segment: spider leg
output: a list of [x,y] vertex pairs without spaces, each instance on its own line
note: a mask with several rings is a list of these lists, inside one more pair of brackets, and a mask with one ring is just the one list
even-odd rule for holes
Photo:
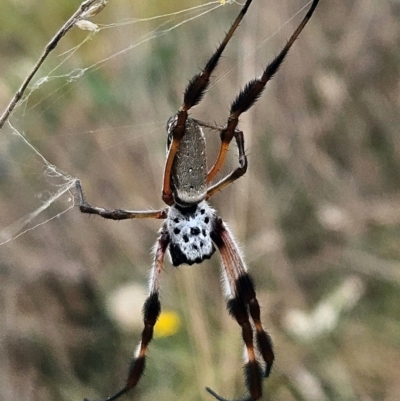
[[[246,384],[249,395],[240,401],[253,401],[259,399],[262,394],[262,382],[263,378],[268,376],[273,362],[274,357],[271,338],[265,331],[262,326],[260,318],[260,308],[257,300],[253,282],[251,278],[247,272],[238,248],[233,238],[228,229],[221,219],[217,218],[215,222],[214,233],[213,231],[212,238],[219,250],[221,255],[223,270],[226,280],[227,291],[229,296],[228,305],[229,312],[235,319],[242,328],[242,335],[245,345],[247,353],[247,361],[244,366],[246,379]],[[261,366],[256,358],[254,342],[254,335],[252,326],[250,322],[250,317],[254,324],[256,332],[256,340],[257,348],[263,358],[265,365],[265,372],[263,372]],[[210,393],[220,401],[228,401],[208,388],[207,389]]]
[[[125,387],[113,395],[107,398],[105,401],[114,401],[137,385],[145,369],[145,359],[148,346],[153,337],[154,327],[161,311],[161,307],[159,299],[160,278],[163,267],[163,263],[165,254],[170,241],[168,233],[163,229],[156,243],[155,250],[155,257],[150,278],[149,295],[143,307],[144,327],[141,335],[141,339],[135,357],[131,360]],[[89,401],[87,398],[85,401]]]
[[207,182],[211,182],[218,172],[223,164],[231,141],[235,134],[235,130],[237,126],[240,115],[251,108],[261,95],[267,83],[276,73],[281,65],[294,42],[302,31],[309,20],[318,4],[319,0],[313,0],[312,5],[301,22],[279,54],[275,57],[273,61],[268,64],[259,78],[252,80],[246,84],[244,88],[239,94],[233,102],[231,106],[230,115],[227,123],[220,135],[221,139],[221,144],[219,154],[216,162],[209,172]]
[[[243,132],[237,129],[236,128],[234,134],[237,145],[239,152],[239,156],[238,158],[239,162],[239,166],[228,175],[217,183],[209,188],[207,192],[206,200],[207,200],[216,193],[232,183],[246,173],[248,164],[247,157],[245,153],[244,146],[244,139]],[[208,182],[208,176],[207,179]]]
[[[207,195],[206,200],[210,199],[214,194],[223,190],[227,186],[235,181],[247,172],[247,157],[244,150],[244,139],[243,132],[236,128],[234,134],[236,141],[237,146],[239,150],[239,166],[223,179],[212,186],[207,190]],[[200,126],[211,129],[215,131],[222,132],[225,128],[218,125],[208,123],[195,119],[194,119]],[[208,178],[209,174],[207,176],[207,182],[209,182]]]
[[173,205],[173,199],[171,185],[171,173],[174,160],[179,148],[180,143],[185,131],[185,126],[189,110],[201,101],[209,84],[211,74],[215,69],[224,50],[247,11],[253,0],[247,0],[220,45],[208,61],[203,71],[192,78],[185,90],[183,104],[177,113],[172,132],[172,140],[168,152],[164,173],[162,196],[163,201],[168,205]]
[[213,124],[196,119],[193,118],[194,122],[195,121],[202,127],[208,128],[212,130],[220,132],[223,131],[224,127],[214,124]]
[[76,180],[76,188],[80,211],[83,213],[91,214],[95,214],[100,216],[106,219],[119,220],[131,219],[138,218],[148,218],[165,219],[167,216],[167,210],[165,209],[160,210],[142,211],[132,211],[120,209],[110,210],[100,207],[93,207],[87,203],[84,197],[81,185],[80,180]]
[[[256,358],[255,353],[253,337],[253,330],[249,319],[249,315],[246,304],[241,296],[238,293],[235,298],[231,298],[228,302],[228,309],[231,316],[234,317],[242,329],[242,336],[247,352],[248,360],[245,365],[244,368],[246,380],[246,385],[249,391],[249,396],[248,396],[236,401],[245,401],[256,400],[260,398],[262,394],[262,371],[259,363]],[[214,391],[207,387],[207,391],[220,401],[229,401],[214,392]]]
[[238,279],[236,283],[238,293],[241,294],[248,306],[250,314],[256,330],[257,347],[265,363],[265,368],[264,377],[268,377],[273,364],[274,358],[273,346],[271,337],[263,328],[260,317],[260,307],[256,295],[253,280],[247,273]]
[[[247,159],[244,148],[244,139],[243,132],[236,128],[234,134],[237,145],[239,152],[239,166],[227,176],[220,181],[216,184],[210,187],[207,192],[206,201],[217,192],[220,191],[246,173],[248,164]],[[224,131],[224,127],[219,126],[214,124],[207,123],[196,119],[195,121],[201,126],[216,131],[220,132]],[[209,173],[208,172],[207,181],[209,183]]]

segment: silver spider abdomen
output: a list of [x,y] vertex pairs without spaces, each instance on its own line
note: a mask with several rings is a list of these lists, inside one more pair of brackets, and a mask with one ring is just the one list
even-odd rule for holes
[[[176,155],[172,169],[172,188],[175,202],[182,206],[186,206],[198,203],[205,199],[207,192],[207,166],[205,137],[201,128],[195,120],[188,118],[185,127],[185,132],[179,146],[179,150]],[[170,140],[171,130],[176,119],[173,117],[169,120],[167,128]]]
[[209,259],[215,251],[214,245],[211,239],[211,234],[214,228],[215,214],[214,210],[204,201],[198,204],[188,208],[182,208],[176,205],[171,207],[168,212],[168,216],[164,225],[164,228],[168,233],[170,239],[169,252],[171,257],[171,261],[174,266],[182,264],[189,264],[200,263],[205,259]]

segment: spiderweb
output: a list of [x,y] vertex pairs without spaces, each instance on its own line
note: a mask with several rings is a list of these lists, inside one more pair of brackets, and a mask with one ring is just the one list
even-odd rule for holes
[[[46,92],[50,83],[57,82],[45,96],[53,103],[58,101],[65,96],[64,89],[74,85],[79,85],[79,81],[84,75],[101,68],[105,64],[146,43],[170,32],[184,25],[213,11],[226,2],[213,1],[177,11],[145,18],[136,18],[124,19],[118,22],[98,25],[86,21],[78,26],[91,31],[79,44],[65,51],[58,55],[56,65],[48,71],[39,71],[38,77],[34,78],[30,87],[4,127],[1,139],[4,153],[2,157],[3,165],[10,166],[3,178],[9,174],[18,178],[18,171],[28,168],[30,174],[34,174],[45,187],[36,197],[36,202],[39,206],[32,205],[33,210],[22,216],[15,221],[0,230],[0,246],[51,220],[59,217],[74,207],[74,198],[71,192],[77,178],[48,161],[41,149],[33,144],[30,138],[33,128],[23,128],[27,122],[31,111],[37,109],[46,99],[41,98],[32,100],[38,90]],[[131,25],[142,25],[152,21],[160,21],[155,28],[148,28],[142,36],[134,37],[131,43],[117,51],[111,51],[109,55],[87,66],[74,68],[68,72],[70,66],[68,62],[79,50],[104,31]],[[41,215],[55,203],[59,201],[66,203],[61,210],[50,217]],[[30,160],[28,165],[21,160],[16,160],[12,148],[22,149],[24,156]]]
[[[72,284],[95,276],[96,286],[107,285],[111,300],[115,283],[132,283],[143,289],[151,262],[150,248],[154,242],[160,221],[139,221],[118,223],[82,215],[76,207],[74,184],[80,179],[87,199],[94,206],[143,210],[164,207],[160,196],[163,167],[165,161],[165,120],[180,107],[186,82],[201,69],[229,28],[245,0],[109,1],[100,14],[86,18],[80,27],[74,27],[61,40],[32,79],[19,104],[0,131],[0,276],[2,281],[1,326],[6,328],[2,341],[12,340],[13,347],[23,356],[23,363],[33,383],[38,378],[31,373],[31,342],[16,342],[15,339],[40,338],[42,329],[47,331],[59,348],[44,347],[57,356],[66,354],[64,344],[52,334],[59,330],[76,349],[83,349],[96,334],[66,330],[62,317],[70,314],[74,320],[85,321],[69,310],[81,312],[80,291]],[[321,326],[317,334],[314,325],[326,321],[326,301],[311,308],[310,300],[332,284],[317,290],[314,278],[326,273],[332,266],[356,268],[358,273],[397,283],[396,264],[353,250],[351,243],[365,218],[355,217],[353,222],[350,211],[365,212],[357,191],[357,174],[343,174],[342,166],[317,147],[317,140],[328,140],[335,127],[334,115],[348,104],[347,78],[340,78],[317,64],[317,45],[324,50],[318,52],[334,70],[338,65],[334,58],[343,55],[343,46],[330,47],[331,58],[327,58],[327,38],[318,26],[320,8],[290,52],[289,57],[256,106],[241,118],[240,127],[245,132],[246,152],[249,155],[249,174],[225,190],[223,196],[213,196],[212,203],[244,246],[248,267],[255,266],[256,282],[260,283],[260,300],[266,307],[263,312],[270,316],[277,306],[284,316],[288,307],[311,310],[311,314],[289,314],[283,323],[289,331],[292,327],[307,327],[290,335],[312,339],[307,329],[318,335],[336,327],[341,309],[337,307],[329,327]],[[310,5],[310,0],[254,0],[249,12],[227,47],[203,102],[192,111],[194,117],[211,123],[225,124],[230,103],[246,81],[258,76],[266,63],[277,54]],[[62,26],[82,1],[68,2],[5,0],[0,4],[0,46],[13,46],[0,53],[0,115],[23,80],[32,69],[52,35]],[[208,332],[207,320],[216,323],[223,319],[217,272],[204,264],[197,269],[181,269],[179,276],[164,275],[163,281],[176,277],[177,285],[164,285],[164,300],[167,307],[182,305],[190,308],[192,332],[200,351],[191,353],[204,370],[195,372],[202,380],[206,375],[218,377],[210,367],[220,361],[215,372],[225,372],[228,365],[239,366],[242,362],[235,363],[227,332],[237,337],[237,325],[232,330],[220,330],[224,338]],[[304,225],[294,217],[309,213],[308,203],[303,203],[303,189],[328,193],[315,198],[323,205],[328,197],[334,206],[349,203],[349,208],[327,207],[324,220],[330,237],[313,223],[311,233],[299,240],[294,225]],[[13,359],[7,353],[10,350],[1,343],[0,388],[9,394],[4,398],[32,400],[27,375],[4,374]],[[299,262],[302,269],[286,257],[283,244],[285,238],[277,223],[280,216],[287,216],[285,229],[293,232],[296,249],[308,251],[310,242],[324,243],[324,253]],[[345,305],[355,304],[365,290],[363,284],[351,278],[342,287],[351,290]],[[141,303],[138,297],[124,294],[119,305],[132,299],[138,307],[137,311],[129,304],[123,310],[138,318],[142,330]],[[59,303],[47,290],[59,281],[49,279],[55,275],[69,288]],[[267,171],[271,166],[266,149],[272,149],[276,160],[273,173],[277,178],[288,176],[269,188]],[[19,27],[7,35],[6,23],[11,9],[19,8],[15,23]],[[361,115],[349,106],[350,120],[359,133],[363,128]],[[327,104],[313,98],[314,89],[323,87]],[[218,150],[218,135],[207,133],[207,143]],[[297,214],[286,213],[295,196],[299,198]],[[70,381],[70,361],[62,363],[63,377]],[[290,381],[293,388],[304,389],[308,379]],[[207,338],[220,339],[214,342],[227,348],[223,350],[210,347]],[[228,162],[237,165],[236,150],[232,145]],[[55,314],[52,303],[72,306]],[[44,284],[34,282],[32,275],[42,274]],[[320,109],[317,114],[308,102],[317,102]],[[24,396],[13,392],[14,388],[27,389]],[[170,353],[158,358],[171,364]],[[277,368],[290,378],[292,369]],[[214,384],[204,379],[196,388]],[[110,376],[109,358],[106,358],[107,371],[103,378]],[[229,390],[237,387],[237,383],[225,383]],[[95,395],[82,387],[83,396]],[[349,29],[357,12],[346,22]],[[344,248],[345,263],[338,262]],[[285,80],[278,94],[273,90]],[[372,161],[356,165],[358,170]],[[77,348],[75,341],[82,341],[82,348]],[[13,386],[13,380],[20,379],[19,386]],[[106,344],[114,340],[107,334]],[[83,314],[92,315],[91,307]],[[306,158],[315,164],[302,163]],[[310,227],[305,223],[302,233]]]
[[[58,46],[32,80],[23,97],[2,129],[0,139],[1,153],[0,178],[3,189],[0,206],[3,211],[0,223],[0,246],[5,244],[50,221],[61,217],[75,206],[73,191],[77,176],[75,153],[90,152],[90,141],[95,141],[100,150],[95,151],[97,157],[107,157],[107,162],[113,164],[120,148],[131,146],[140,138],[145,138],[150,147],[165,125],[165,118],[158,118],[158,107],[150,100],[158,88],[151,83],[152,76],[165,74],[155,71],[161,64],[160,56],[176,71],[171,80],[161,79],[162,86],[176,92],[168,94],[176,102],[189,76],[180,77],[180,63],[190,64],[194,74],[200,66],[185,58],[185,54],[168,54],[168,45],[178,37],[187,34],[186,26],[192,27],[196,20],[198,32],[201,25],[208,26],[209,15],[224,15],[217,9],[227,6],[228,20],[239,10],[240,4],[232,1],[211,1],[172,10],[168,7],[155,9],[156,13],[144,17],[122,18],[117,8],[124,4],[109,4],[101,15],[103,23],[90,18],[80,24],[81,31],[75,27],[61,40]],[[127,65],[134,71],[135,82],[131,81],[123,88],[120,103],[128,96],[135,97],[137,93],[149,95],[144,102],[154,109],[150,120],[138,119],[136,124],[121,126],[119,117],[109,123],[109,127],[104,129],[95,124],[93,128],[83,123],[87,130],[81,132],[82,126],[73,122],[80,120],[78,102],[93,101],[89,96],[96,96],[100,101],[100,108],[104,111],[116,99],[109,95],[105,78],[100,76],[103,70],[112,75],[114,67],[117,73],[123,73]],[[213,82],[210,89],[218,85],[236,70],[249,56],[254,54],[290,20],[287,20],[265,39],[246,49],[235,63],[223,69]],[[158,160],[155,168],[162,169],[164,144],[155,146]],[[145,71],[140,59],[148,56],[154,53],[151,71]],[[213,48],[207,42],[204,47],[205,59]],[[97,40],[105,46],[95,46],[99,54],[93,54],[91,49]],[[214,47],[221,37],[222,30],[214,40]],[[79,138],[89,139],[89,145],[84,145]],[[108,76],[108,82],[111,86],[114,78]],[[293,17],[304,10],[305,4]],[[161,37],[165,37],[164,42],[159,44]],[[122,38],[117,44],[115,38]],[[131,132],[136,132],[133,139]]]

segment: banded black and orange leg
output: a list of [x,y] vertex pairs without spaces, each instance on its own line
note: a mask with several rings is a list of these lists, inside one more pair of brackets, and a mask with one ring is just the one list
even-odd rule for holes
[[[242,336],[246,347],[247,359],[245,366],[246,385],[249,393],[247,397],[240,400],[251,401],[259,399],[262,394],[262,382],[264,377],[268,376],[274,359],[271,339],[262,326],[260,318],[260,310],[252,280],[247,272],[238,248],[231,234],[226,226],[219,217],[215,222],[215,226],[212,238],[220,252],[227,289],[229,295],[228,310],[242,328]],[[254,334],[252,326],[250,322],[250,316],[253,321],[256,330],[257,348],[261,355],[265,363],[265,373],[263,372],[260,364],[257,360],[255,355]],[[208,388],[207,389],[210,393],[220,401],[228,401]]]
[[264,329],[261,322],[260,311],[260,307],[257,299],[253,281],[251,277],[247,273],[238,278],[236,283],[237,291],[243,298],[245,303],[248,307],[252,321],[253,321],[256,333],[257,348],[264,361],[265,365],[264,377],[268,377],[270,373],[273,364],[274,358],[273,346],[271,337]]
[[[248,165],[247,158],[244,147],[244,136],[242,131],[236,128],[234,131],[234,135],[238,149],[239,153],[238,158],[239,166],[228,175],[208,189],[206,199],[207,200],[216,193],[220,191],[235,181],[239,178],[246,173]],[[226,127],[219,126],[214,124],[207,123],[196,119],[195,121],[202,127],[208,128],[212,130],[217,131],[221,133],[226,130]],[[210,183],[213,177],[212,169],[208,172],[207,179],[207,183]],[[217,159],[220,158],[220,154]]]
[[[262,381],[263,375],[261,367],[256,358],[255,353],[253,337],[253,329],[252,329],[247,308],[242,298],[238,295],[237,297],[233,298],[228,301],[228,309],[230,314],[238,323],[242,329],[242,337],[245,344],[248,359],[244,366],[246,382],[246,386],[250,394],[239,401],[258,400],[262,394]],[[207,387],[207,391],[220,401],[228,401],[228,400],[220,396],[211,389]]]
[[260,97],[267,83],[276,73],[282,64],[291,47],[311,17],[319,1],[320,0],[313,0],[312,5],[299,25],[280,52],[265,68],[261,76],[248,82],[233,102],[231,106],[230,113],[227,123],[220,135],[221,141],[219,154],[215,163],[208,173],[207,182],[210,183],[218,173],[224,163],[229,147],[231,141],[235,133],[241,114],[249,110]]
[[[244,144],[244,136],[242,131],[235,129],[234,134],[239,153],[238,158],[239,166],[228,175],[217,183],[209,188],[207,192],[206,200],[207,200],[216,193],[223,189],[227,186],[231,184],[246,173],[248,165],[247,157],[245,153]],[[209,177],[208,175],[207,181]]]
[[[144,328],[141,335],[141,340],[135,356],[131,361],[126,382],[125,387],[113,395],[107,398],[105,401],[112,401],[116,400],[121,396],[137,385],[144,371],[146,354],[149,344],[153,337],[154,327],[161,311],[161,307],[159,299],[160,282],[160,278],[163,267],[164,258],[170,239],[166,230],[162,229],[160,236],[157,241],[155,248],[155,257],[150,278],[149,291],[149,295],[143,307]],[[85,401],[89,401],[87,398]]]

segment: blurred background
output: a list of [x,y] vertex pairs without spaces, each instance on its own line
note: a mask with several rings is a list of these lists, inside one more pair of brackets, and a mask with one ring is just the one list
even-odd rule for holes
[[[154,220],[116,222],[80,214],[73,200],[74,190],[62,192],[79,177],[89,203],[98,206],[143,210],[162,207],[161,184],[165,158],[166,120],[179,108],[187,81],[202,68],[239,11],[241,5],[195,0],[167,2],[160,0],[142,2],[110,1],[102,13],[92,19],[101,29],[95,34],[75,28],[66,35],[33,80],[27,98],[0,132],[0,288],[0,399],[9,401],[98,399],[112,394],[124,384],[128,363],[138,343],[142,326],[141,308],[146,295],[152,248],[162,222]],[[213,198],[211,203],[235,233],[257,287],[264,325],[273,338],[277,358],[270,378],[265,382],[263,399],[277,401],[400,400],[400,140],[399,136],[400,2],[364,0],[321,1],[313,17],[297,41],[280,70],[256,105],[241,118],[249,161],[248,174]],[[240,328],[228,315],[220,285],[218,255],[210,261],[176,269],[166,262],[162,285],[162,318],[150,347],[146,372],[136,389],[123,399],[148,400],[211,400],[205,385],[232,399],[245,393]],[[228,47],[203,102],[191,111],[194,118],[224,125],[231,101],[247,81],[260,74],[264,65],[278,53],[305,13],[306,0],[255,0]],[[2,0],[0,19],[0,110],[4,109],[41,54],[47,42],[77,8],[80,1]],[[218,133],[207,132],[209,160],[214,160],[219,146]],[[233,143],[223,175],[236,166],[237,149]]]

